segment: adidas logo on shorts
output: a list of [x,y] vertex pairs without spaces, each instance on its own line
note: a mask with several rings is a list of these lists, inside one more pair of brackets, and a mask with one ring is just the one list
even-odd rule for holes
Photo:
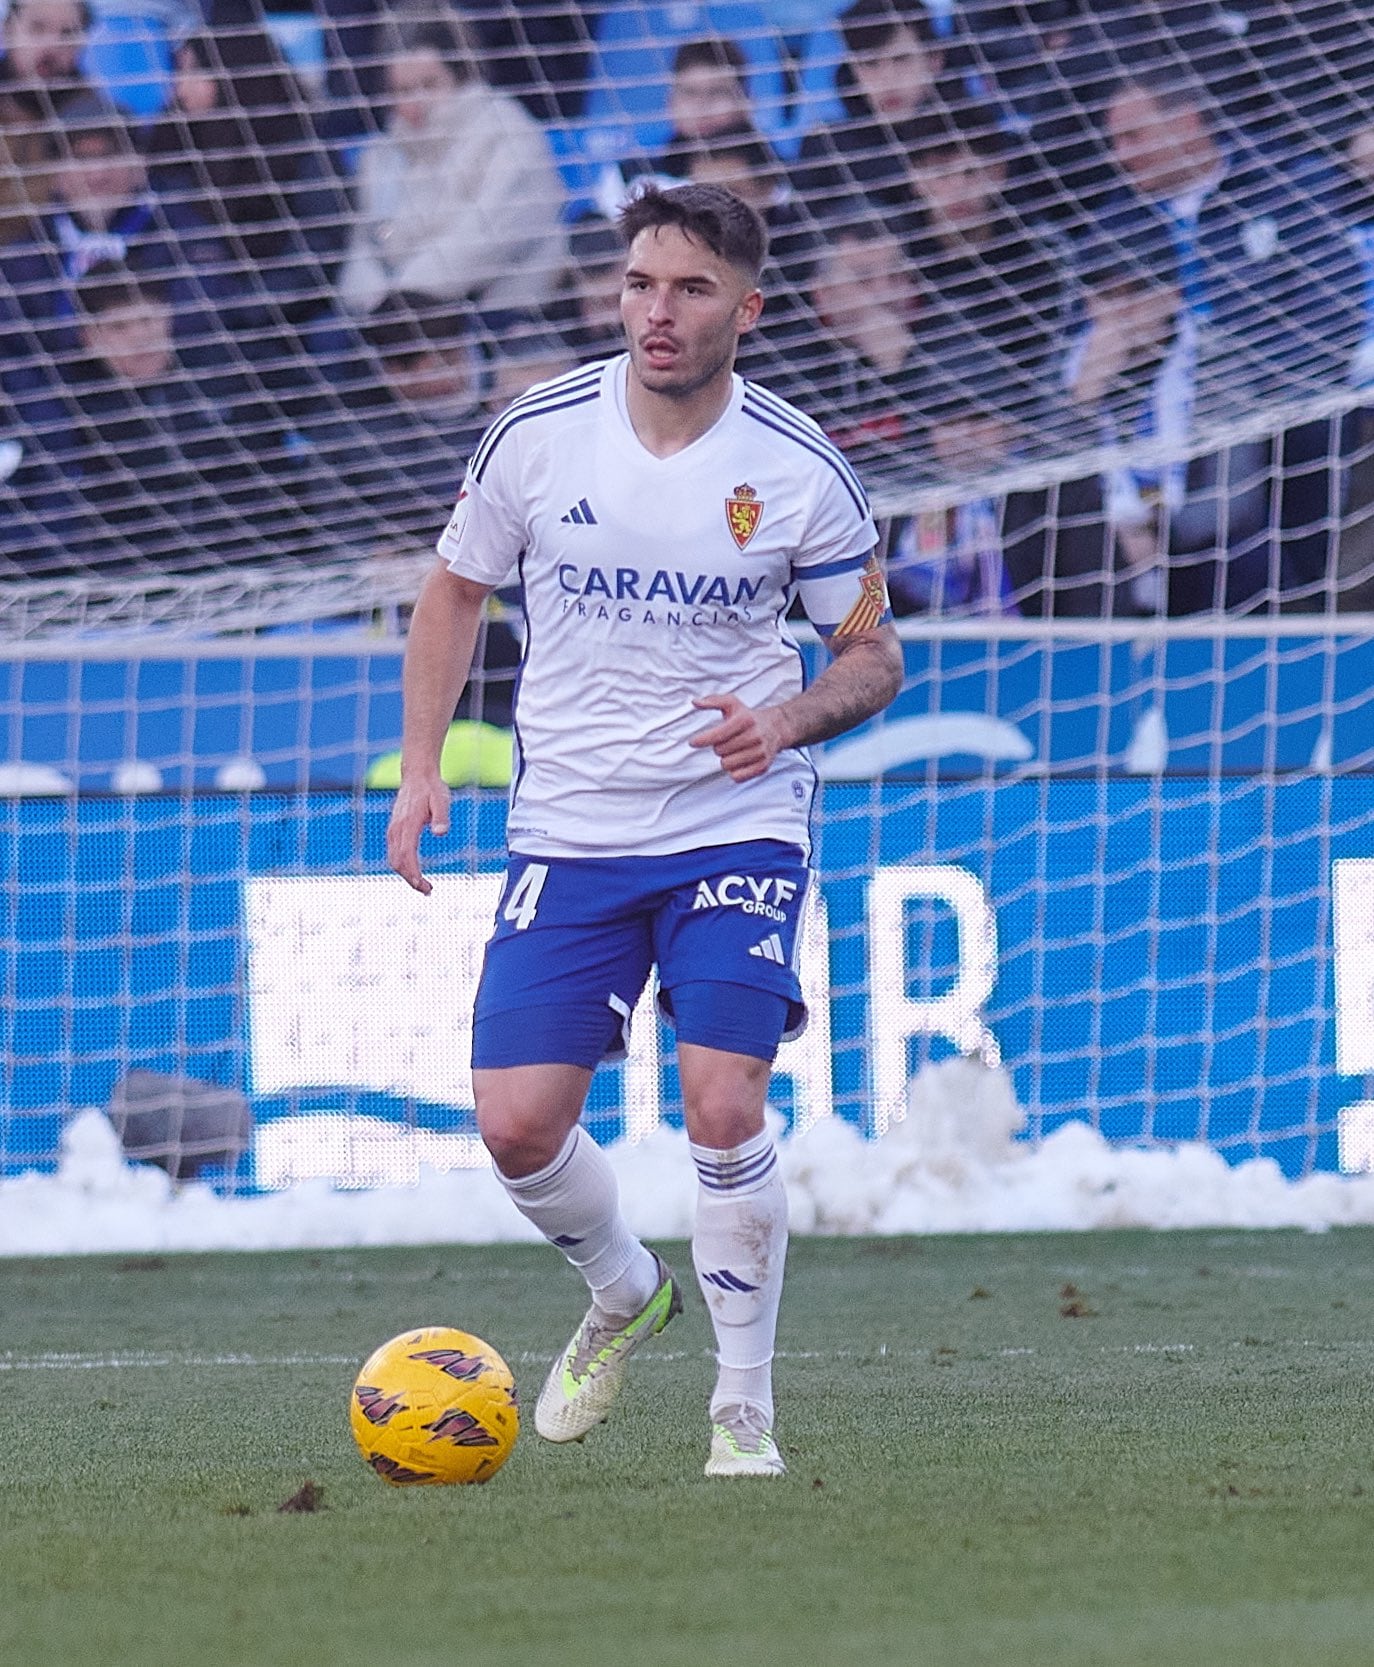
[[769,960],[778,964],[787,964],[780,937],[777,933],[773,933],[750,948],[748,953],[753,956]]

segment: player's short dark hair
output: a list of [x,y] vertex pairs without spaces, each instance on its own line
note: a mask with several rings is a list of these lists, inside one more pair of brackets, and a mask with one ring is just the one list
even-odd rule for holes
[[882,50],[902,30],[908,30],[925,48],[939,50],[942,44],[930,15],[920,0],[854,0],[840,15],[839,22],[847,53],[851,55]]
[[163,285],[137,273],[119,262],[108,260],[94,263],[72,290],[73,301],[78,317],[95,321],[110,311],[141,305],[149,301],[164,303],[167,298]]
[[675,52],[672,63],[672,72],[674,76],[685,70],[701,67],[727,69],[733,72],[741,85],[745,84],[747,61],[743,51],[735,41],[717,37],[704,37],[683,42]]
[[643,231],[672,225],[758,282],[767,255],[768,233],[761,216],[737,195],[722,186],[694,183],[664,189],[653,185],[645,187],[624,206],[617,220],[627,247]]

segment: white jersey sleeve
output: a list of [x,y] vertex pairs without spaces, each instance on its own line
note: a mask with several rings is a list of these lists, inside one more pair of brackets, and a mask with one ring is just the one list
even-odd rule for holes
[[[509,582],[527,542],[527,521],[513,481],[509,478],[518,459],[513,447],[494,451],[479,477],[471,463],[451,517],[437,544],[438,554],[454,574],[496,588]],[[480,446],[473,460],[483,455]]]
[[837,631],[869,628],[892,618],[885,585],[876,557],[877,533],[864,491],[846,463],[816,472],[818,490],[803,545],[793,561],[793,575],[806,615],[823,637],[833,637]]

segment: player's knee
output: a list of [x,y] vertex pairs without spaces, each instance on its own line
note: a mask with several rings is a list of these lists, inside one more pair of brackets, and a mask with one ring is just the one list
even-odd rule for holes
[[499,1173],[513,1179],[534,1174],[554,1161],[567,1138],[567,1130],[554,1130],[521,1117],[506,1114],[484,1117],[479,1114],[479,1130],[482,1139]]
[[504,1175],[513,1178],[534,1174],[554,1161],[560,1152],[577,1117],[576,1109],[568,1111],[531,1096],[509,1096],[505,1094],[479,1091],[476,1096],[479,1133],[498,1170]]
[[756,1136],[764,1128],[764,1102],[769,1072],[767,1063],[762,1061],[732,1061],[732,1068],[721,1068],[700,1073],[697,1080],[684,1084],[684,1111],[690,1138],[698,1144],[720,1150],[731,1149]]

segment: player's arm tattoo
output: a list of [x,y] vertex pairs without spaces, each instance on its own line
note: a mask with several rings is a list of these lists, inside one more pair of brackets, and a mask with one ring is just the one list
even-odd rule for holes
[[884,620],[889,608],[883,576],[875,556],[871,558],[860,576],[859,595],[845,617],[825,639],[833,660],[810,687],[783,705],[789,728],[794,731],[790,745],[810,745],[841,735],[888,706],[900,690],[904,672],[901,645],[893,626]]
[[811,686],[785,704],[795,736],[790,745],[803,746],[826,741],[844,733],[886,708],[900,691],[903,677],[903,661],[900,641],[891,623],[835,634],[827,641],[834,658]]
[[831,740],[893,703],[902,685],[902,644],[891,625],[876,625],[868,630],[830,638],[830,648],[835,657],[811,686],[787,702],[798,732],[793,747],[807,747],[821,740]]

